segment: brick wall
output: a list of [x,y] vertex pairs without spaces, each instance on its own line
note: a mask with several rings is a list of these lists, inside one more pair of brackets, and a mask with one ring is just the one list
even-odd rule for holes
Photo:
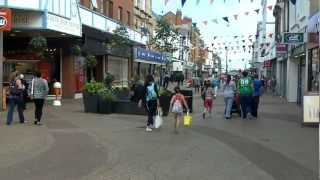
[[[96,8],[93,7],[91,1],[92,0],[80,0],[81,5],[82,5],[90,9],[92,9],[102,14],[111,18],[119,21],[118,10],[120,6],[122,9],[122,23],[131,27],[132,27],[133,23],[133,0],[96,0],[97,2],[98,7]],[[129,16],[127,15],[130,14]]]

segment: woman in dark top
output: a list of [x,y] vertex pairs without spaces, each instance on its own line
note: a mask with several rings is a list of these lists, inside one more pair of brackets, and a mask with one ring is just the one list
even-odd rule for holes
[[152,75],[147,75],[144,86],[143,92],[139,103],[140,108],[141,107],[143,102],[148,113],[148,119],[146,129],[147,132],[153,131],[152,130],[154,122],[154,121],[153,117],[156,115],[157,107],[159,107],[158,89],[156,84]]

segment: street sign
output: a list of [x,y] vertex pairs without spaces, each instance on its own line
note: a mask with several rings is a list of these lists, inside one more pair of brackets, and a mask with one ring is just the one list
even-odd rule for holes
[[12,14],[10,9],[0,9],[0,31],[11,31],[11,18]]
[[287,52],[287,45],[286,44],[282,44],[278,43],[280,44],[276,44],[276,54],[280,54],[278,55],[282,54],[286,54]]
[[289,44],[295,44],[304,43],[304,33],[284,33],[284,43]]

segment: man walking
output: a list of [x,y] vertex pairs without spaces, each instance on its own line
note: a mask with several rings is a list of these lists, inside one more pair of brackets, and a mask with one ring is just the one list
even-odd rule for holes
[[248,77],[248,73],[247,71],[243,71],[242,75],[244,76],[241,78],[240,78],[238,87],[239,87],[240,100],[242,116],[242,119],[246,119],[249,112],[250,114],[251,112],[252,99],[253,87],[253,83],[251,77]]
[[170,76],[168,72],[165,73],[165,74],[163,86],[166,90],[167,89],[169,84]]
[[253,96],[252,109],[252,113],[251,113],[254,118],[257,118],[258,114],[258,107],[260,99],[260,97],[262,94],[262,85],[263,87],[261,80],[258,79],[258,75],[255,75],[255,78],[253,83],[254,89]]
[[35,106],[35,118],[36,120],[34,122],[35,125],[42,125],[41,122],[42,115],[43,110],[44,102],[49,91],[47,80],[43,79],[40,72],[36,72],[34,77],[31,83],[31,87],[29,89],[29,95],[34,102]]

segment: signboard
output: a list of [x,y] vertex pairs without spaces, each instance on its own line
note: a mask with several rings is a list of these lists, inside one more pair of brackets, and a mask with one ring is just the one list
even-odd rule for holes
[[0,31],[11,31],[11,19],[12,13],[10,9],[0,9]]
[[284,43],[289,44],[295,44],[304,43],[304,33],[284,33]]
[[264,66],[262,67],[267,68],[271,68],[272,66],[272,60],[266,60],[268,61],[264,61]]
[[167,62],[167,56],[165,54],[157,52],[151,51],[144,49],[140,48],[136,48],[135,51],[135,59],[138,60],[143,60],[155,63],[159,63],[162,64]]
[[309,96],[304,96],[304,113],[303,122],[306,123],[319,123],[319,118],[320,111],[319,104],[320,100],[319,95],[307,95]]
[[285,44],[276,44],[276,54],[286,54],[287,52],[287,45]]
[[14,12],[12,15],[12,27],[15,28],[21,29],[28,28],[33,29],[42,28],[43,26],[43,17],[42,13],[38,12]]

